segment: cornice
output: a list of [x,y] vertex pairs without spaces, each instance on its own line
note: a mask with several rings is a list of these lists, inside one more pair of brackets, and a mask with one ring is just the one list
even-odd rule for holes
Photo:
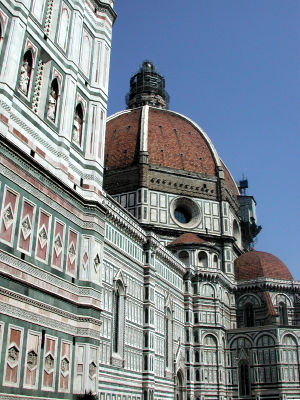
[[261,277],[253,280],[245,281],[241,281],[236,283],[235,288],[236,291],[253,290],[261,290],[259,291],[265,290],[269,291],[270,290],[284,290],[291,291],[295,293],[300,293],[300,282],[295,280],[291,281],[287,280],[282,280],[269,278],[265,278]]

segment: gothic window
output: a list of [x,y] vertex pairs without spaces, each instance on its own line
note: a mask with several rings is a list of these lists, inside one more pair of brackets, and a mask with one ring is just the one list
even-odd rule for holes
[[33,64],[33,58],[31,50],[27,50],[24,55],[21,67],[19,82],[19,87],[22,93],[26,96],[28,96],[29,90],[31,83],[32,72]]
[[113,352],[122,355],[124,330],[125,300],[125,292],[124,287],[121,281],[117,281],[114,292],[114,305],[113,328]]
[[58,99],[59,93],[59,87],[57,78],[54,78],[51,84],[50,92],[48,98],[48,105],[47,116],[51,121],[55,123],[56,122],[57,108]]
[[166,330],[165,335],[166,341],[165,350],[166,368],[171,369],[172,365],[172,318],[172,314],[170,308],[167,308],[166,313],[165,322]]
[[80,103],[76,106],[73,124],[73,126],[72,141],[78,145],[79,146],[83,145],[82,144],[82,139],[83,121],[84,117],[83,108],[81,103]]
[[244,360],[241,360],[239,364],[239,372],[238,377],[239,375],[239,395],[242,396],[246,396],[250,395],[250,371],[248,363]]
[[259,366],[259,376],[256,378],[262,383],[268,383],[277,381],[276,357],[275,350],[275,344],[274,340],[271,336],[267,335],[261,335],[257,341],[257,357],[256,361]]
[[204,296],[207,297],[215,297],[215,292],[213,287],[209,284],[204,284],[202,289],[203,293]]
[[282,380],[287,382],[291,382],[298,383],[299,381],[299,374],[298,365],[299,361],[298,359],[297,342],[295,338],[291,335],[285,335],[282,344],[281,359],[282,371]]
[[196,351],[195,354],[195,363],[199,363],[200,359],[199,355],[199,351]]
[[244,321],[245,327],[253,327],[254,325],[254,311],[253,306],[251,303],[247,303],[244,310]]
[[278,307],[279,311],[280,324],[283,325],[288,325],[288,318],[287,307],[285,303],[284,302],[280,302]]
[[195,375],[195,379],[198,383],[200,380],[200,374],[199,370],[196,370]]
[[217,341],[215,337],[211,335],[206,335],[204,339],[203,348],[203,363],[206,367],[205,378],[206,382],[211,383],[217,382],[218,366]]
[[208,267],[208,257],[206,252],[202,251],[200,252],[199,252],[198,256],[198,260],[199,266],[204,268]]

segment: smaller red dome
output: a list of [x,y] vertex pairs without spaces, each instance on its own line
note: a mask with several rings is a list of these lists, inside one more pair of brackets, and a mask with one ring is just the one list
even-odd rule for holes
[[236,259],[234,264],[235,268],[235,278],[240,281],[245,280],[252,280],[261,277],[284,280],[294,280],[289,270],[285,264],[281,260],[275,256],[269,253],[258,251],[252,250],[242,255]]
[[166,246],[169,247],[179,245],[185,245],[191,244],[189,245],[196,244],[207,244],[207,242],[195,234],[191,233],[187,233],[183,234],[173,241]]

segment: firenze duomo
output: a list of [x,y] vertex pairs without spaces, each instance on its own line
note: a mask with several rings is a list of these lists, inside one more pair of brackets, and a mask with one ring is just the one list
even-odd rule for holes
[[245,191],[246,180],[236,183],[207,134],[189,117],[170,110],[165,80],[150,61],[145,60],[130,79],[125,109],[107,118],[108,86],[112,28],[117,14],[113,11],[114,0],[0,0],[0,350],[0,400],[16,400],[77,399],[80,394],[91,393],[100,400],[277,400],[300,399],[299,370],[300,316],[300,282],[295,281],[287,267],[276,256],[253,249],[253,243],[260,230],[257,220],[255,199]]

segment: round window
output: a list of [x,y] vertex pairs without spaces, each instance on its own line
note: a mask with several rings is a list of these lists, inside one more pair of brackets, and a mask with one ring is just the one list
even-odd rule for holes
[[188,198],[184,197],[180,197],[173,200],[171,204],[171,215],[175,223],[183,227],[192,228],[196,226],[200,223],[201,215],[199,206],[196,202]]

